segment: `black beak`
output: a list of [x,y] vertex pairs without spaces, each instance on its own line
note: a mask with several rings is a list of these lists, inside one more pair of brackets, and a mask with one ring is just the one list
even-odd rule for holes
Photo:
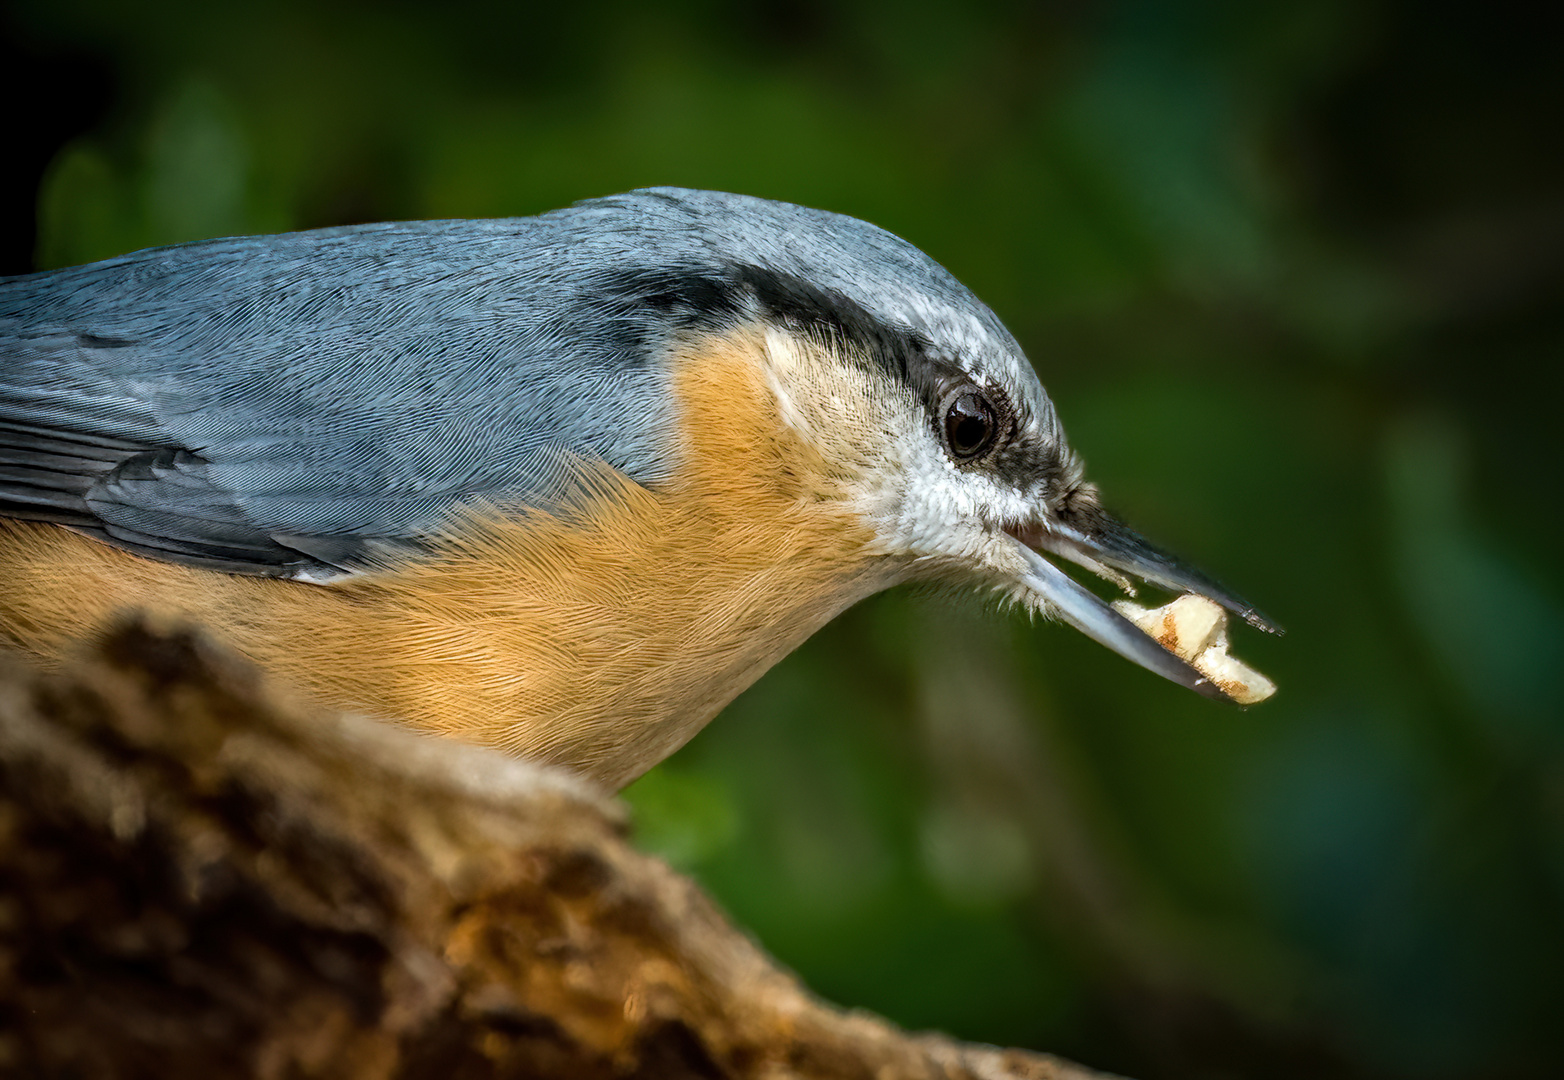
[[1232,699],[1201,673],[1161,645],[1088,590],[1069,577],[1040,554],[1046,552],[1070,560],[1133,592],[1125,575],[1176,591],[1198,594],[1222,606],[1262,631],[1279,634],[1283,631],[1252,606],[1199,571],[1160,550],[1122,523],[1098,510],[1077,526],[1052,521],[1015,527],[1007,530],[1024,547],[1028,568],[1024,581],[1067,623],[1126,658],[1178,684],[1217,700]]

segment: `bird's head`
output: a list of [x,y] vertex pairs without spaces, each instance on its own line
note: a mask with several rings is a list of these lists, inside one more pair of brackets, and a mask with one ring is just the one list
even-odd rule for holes
[[633,285],[699,333],[761,327],[767,376],[784,421],[838,470],[854,509],[872,533],[875,552],[900,565],[901,577],[991,589],[1028,608],[1062,620],[1143,667],[1210,697],[1225,698],[1223,691],[1057,567],[1055,559],[1075,563],[1126,589],[1134,579],[1208,598],[1265,631],[1276,629],[1255,609],[1203,574],[1157,548],[1104,510],[1045,390],[1016,340],[988,307],[932,259],[890,233],[850,217],[739,196],[656,188],[602,201],[619,209],[632,205],[659,262]]

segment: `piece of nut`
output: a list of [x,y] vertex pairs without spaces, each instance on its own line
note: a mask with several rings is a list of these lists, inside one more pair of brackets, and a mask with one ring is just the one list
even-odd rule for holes
[[1228,654],[1227,613],[1218,605],[1205,597],[1185,593],[1162,607],[1148,609],[1124,600],[1115,601],[1112,607],[1165,648],[1188,663],[1239,704],[1254,704],[1273,696],[1277,687],[1270,679]]

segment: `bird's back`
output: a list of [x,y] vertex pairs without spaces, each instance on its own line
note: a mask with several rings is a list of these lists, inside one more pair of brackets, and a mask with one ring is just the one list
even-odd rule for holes
[[666,381],[645,341],[655,332],[642,311],[587,310],[598,297],[571,264],[569,221],[416,222],[218,241],[143,252],[99,264],[0,282],[0,514],[68,522],[130,549],[233,570],[299,576],[323,576],[360,562],[375,544],[403,542],[438,524],[454,504],[476,498],[529,501],[557,483],[562,454],[598,457],[638,479],[654,479],[668,467]]

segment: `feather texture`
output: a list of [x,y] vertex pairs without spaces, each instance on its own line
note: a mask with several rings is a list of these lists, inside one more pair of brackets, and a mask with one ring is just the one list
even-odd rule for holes
[[[143,559],[53,527],[0,522],[0,639],[55,657],[129,607],[205,623],[287,681],[326,702],[409,720],[421,727],[568,764],[613,785],[623,784],[678,747],[760,674],[846,606],[901,579],[907,567],[878,552],[858,510],[862,466],[875,458],[886,406],[870,380],[815,343],[789,343],[779,370],[776,341],[754,327],[689,344],[671,359],[685,466],[653,492],[602,462],[575,462],[575,500],[560,509],[467,507],[421,555],[321,588],[254,577],[208,574],[184,565]],[[779,384],[830,410],[786,422],[776,394]],[[827,445],[801,430],[811,424],[825,429]]]

